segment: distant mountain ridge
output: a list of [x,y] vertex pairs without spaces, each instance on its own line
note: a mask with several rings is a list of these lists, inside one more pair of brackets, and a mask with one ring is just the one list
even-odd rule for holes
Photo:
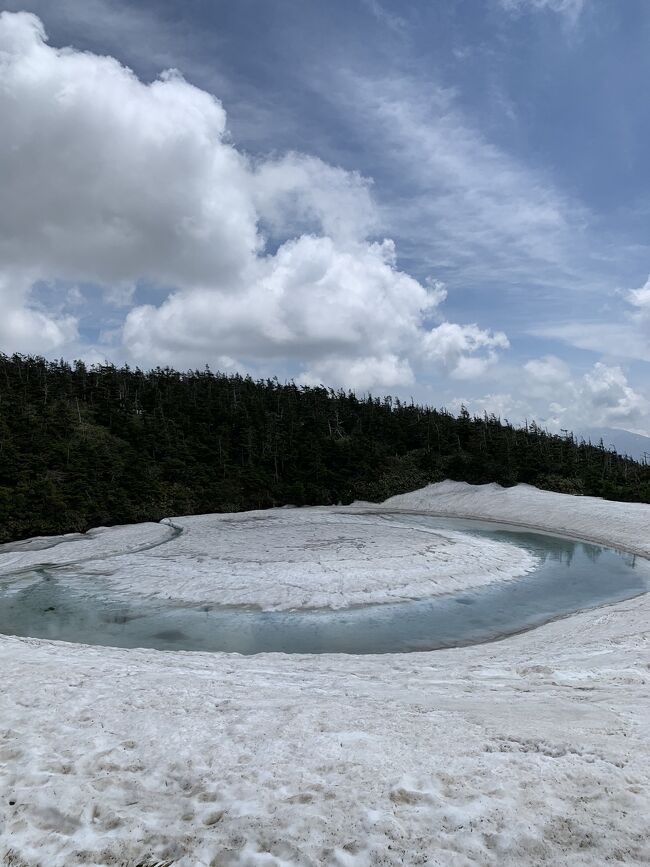
[[582,436],[586,441],[590,441],[597,446],[601,438],[606,448],[613,446],[620,455],[628,455],[641,463],[645,459],[650,464],[650,437],[645,436],[622,429],[614,428],[587,428],[575,433],[579,440]]

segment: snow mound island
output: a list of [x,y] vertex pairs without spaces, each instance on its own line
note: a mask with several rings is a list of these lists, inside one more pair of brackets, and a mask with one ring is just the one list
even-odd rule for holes
[[23,570],[36,558],[57,564],[57,580],[93,578],[112,591],[181,602],[254,607],[269,611],[321,608],[340,609],[352,606],[421,599],[521,577],[537,567],[537,559],[531,552],[514,544],[483,538],[459,531],[422,526],[405,515],[353,514],[321,508],[306,508],[175,518],[160,527],[161,535],[157,540],[151,531],[152,525],[141,525],[143,546],[139,551],[134,544],[135,527],[113,528],[96,531],[93,539],[82,542],[64,537],[60,545],[46,551],[0,552],[0,569]]

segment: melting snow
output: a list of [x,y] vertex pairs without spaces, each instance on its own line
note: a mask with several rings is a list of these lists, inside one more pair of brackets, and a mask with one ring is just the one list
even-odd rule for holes
[[[372,657],[197,654],[99,648],[6,637],[0,639],[3,684],[0,699],[0,861],[12,867],[87,865],[379,865],[582,865],[650,863],[647,817],[650,811],[650,655],[648,651],[649,600],[646,596],[562,620],[502,642],[453,650]],[[512,489],[444,482],[373,508],[377,521],[383,509],[422,509],[438,513],[526,523],[650,555],[650,507],[545,493],[523,486]],[[118,529],[83,540],[72,539],[36,553],[25,569],[54,556],[75,558],[104,536],[105,557],[125,550]],[[336,557],[330,534],[359,539],[358,515],[350,508],[350,525],[337,519],[328,524],[322,562]],[[147,541],[133,528],[130,552],[167,537],[173,527],[146,525]],[[417,559],[429,540],[421,533],[417,543],[408,540],[405,556]],[[281,533],[262,557],[278,568]],[[315,510],[307,510],[300,545],[314,532]],[[211,559],[217,549],[207,516],[202,531]],[[355,563],[363,560],[353,543],[340,544]],[[319,510],[324,522],[342,510]],[[16,558],[29,552],[4,550],[2,557]],[[376,557],[384,544],[366,541]],[[465,539],[454,539],[453,551],[460,554]],[[375,520],[363,506],[363,523]]]
[[367,515],[312,508],[271,510],[230,515],[207,515],[172,519],[169,526],[143,524],[141,544],[137,546],[136,526],[108,529],[83,542],[65,540],[49,550],[0,553],[0,575],[34,568],[39,560],[70,568],[56,571],[59,582],[80,574],[96,579],[116,591],[187,602],[229,605],[253,605],[269,611],[302,608],[342,608],[354,605],[423,598],[519,577],[536,568],[536,558],[523,548],[505,542],[486,540],[460,532],[409,525],[408,518],[377,514]]

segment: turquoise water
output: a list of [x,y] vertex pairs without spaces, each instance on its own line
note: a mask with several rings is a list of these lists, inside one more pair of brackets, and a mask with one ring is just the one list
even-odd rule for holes
[[189,605],[121,595],[106,590],[97,577],[85,577],[81,563],[76,581],[70,582],[70,565],[66,565],[66,582],[57,579],[57,567],[49,566],[0,580],[0,633],[127,648],[142,647],[166,650],[223,651],[250,654],[265,652],[308,653],[378,653],[420,651],[473,644],[501,638],[576,612],[637,596],[650,588],[650,561],[604,547],[507,525],[409,514],[409,523],[456,530],[516,544],[531,551],[541,560],[539,569],[515,581],[497,583],[473,592],[461,592],[419,601],[364,606],[336,611],[323,610],[274,612],[210,605]]

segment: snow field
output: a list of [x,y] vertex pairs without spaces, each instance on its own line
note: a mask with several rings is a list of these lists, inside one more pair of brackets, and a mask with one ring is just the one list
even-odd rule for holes
[[[107,865],[330,865],[585,865],[650,863],[647,817],[650,811],[650,705],[649,602],[647,596],[556,622],[502,642],[453,650],[372,657],[197,654],[126,651],[6,637],[0,640],[3,687],[0,697],[0,863],[15,866]],[[578,535],[577,522],[589,538],[650,554],[650,507],[603,503],[519,488],[510,490],[445,483],[387,503],[386,508],[418,509],[512,521],[515,509],[534,525]]]
[[534,527],[554,533],[565,534],[619,548],[648,557],[650,553],[650,505],[609,501],[598,498],[570,496],[542,490],[522,484],[509,488],[502,488],[496,484],[474,486],[462,482],[446,481],[409,493],[393,497],[376,507],[380,510],[397,509],[431,511],[438,515],[470,518],[474,517]]

